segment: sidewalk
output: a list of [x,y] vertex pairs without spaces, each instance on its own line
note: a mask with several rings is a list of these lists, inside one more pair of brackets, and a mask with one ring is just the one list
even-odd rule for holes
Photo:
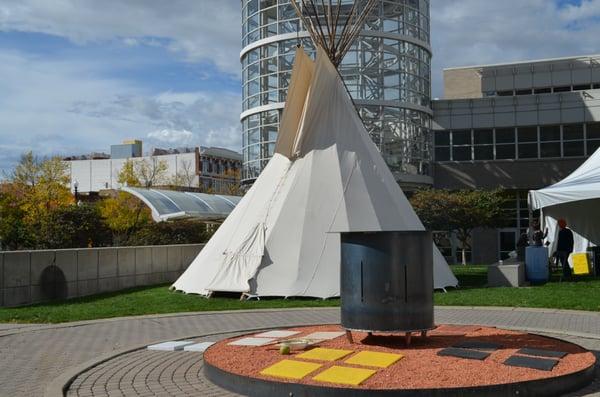
[[[53,325],[9,326],[0,324],[0,396],[42,396],[46,392],[54,392],[73,376],[83,371],[101,358],[108,359],[116,354],[132,350],[159,341],[189,338],[197,339],[210,334],[219,335],[236,333],[251,329],[322,323],[339,323],[339,309],[335,308],[303,309],[190,313],[101,320]],[[600,351],[600,313],[533,309],[449,307],[436,307],[436,323],[479,324],[556,334],[590,349]]]

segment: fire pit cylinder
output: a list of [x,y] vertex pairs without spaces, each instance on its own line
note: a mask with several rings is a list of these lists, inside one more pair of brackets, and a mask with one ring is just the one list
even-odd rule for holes
[[398,332],[421,331],[432,329],[434,325],[433,302],[433,254],[431,233],[423,231],[404,231],[400,232],[354,232],[341,234],[341,322],[343,327],[350,330]]

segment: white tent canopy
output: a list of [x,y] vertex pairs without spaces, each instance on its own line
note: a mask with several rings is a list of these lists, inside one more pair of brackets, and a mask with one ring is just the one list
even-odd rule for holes
[[[241,292],[261,296],[305,296],[325,298],[339,296],[340,274],[340,232],[425,230],[366,131],[337,71],[321,48],[314,63],[300,47],[297,52],[289,91],[274,155],[254,184],[186,271],[173,285],[174,289],[205,295],[215,291]],[[434,245],[434,284],[437,289],[457,285],[457,281],[441,254]]]
[[528,197],[529,205],[532,210],[541,210],[541,216],[543,220],[543,227],[548,227],[549,232],[548,239],[551,243],[551,252],[553,251],[558,231],[557,224],[558,219],[564,218],[574,233],[575,252],[584,252],[591,244],[600,246],[600,148],[583,164],[566,178],[555,184],[539,190],[530,191]]

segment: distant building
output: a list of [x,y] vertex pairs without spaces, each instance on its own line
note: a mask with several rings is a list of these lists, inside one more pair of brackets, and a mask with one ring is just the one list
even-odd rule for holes
[[[506,258],[509,252],[515,250],[516,241],[529,225],[527,194],[529,190],[541,188],[557,182],[571,173],[600,147],[600,55],[584,56],[444,69],[445,98],[431,102],[434,113],[434,187],[442,189],[485,189],[504,188],[510,193],[510,199],[506,207],[508,224],[502,229],[486,229],[474,232],[468,256],[473,263],[487,263]],[[448,239],[446,246],[439,244],[447,256],[456,256],[456,243]]]
[[[370,136],[401,186],[432,186],[430,137],[432,117],[431,94],[430,0],[378,0],[363,28],[339,67],[339,71]],[[273,155],[281,117],[287,96],[296,47],[301,43],[310,56],[315,56],[315,48],[290,1],[271,1],[242,0],[242,49],[241,53],[242,73],[242,136],[244,160],[242,182],[251,185]],[[343,24],[351,8],[353,1],[340,1],[343,5],[339,20]],[[361,7],[367,2],[360,2],[358,13],[362,12]],[[316,2],[318,9],[324,3]]]
[[200,147],[198,154],[198,164],[199,186],[206,191],[211,190],[215,192],[227,192],[230,185],[238,185],[240,181],[242,161],[242,156],[240,153],[227,149],[215,147]]
[[[80,194],[96,194],[104,190],[118,189],[122,187],[118,180],[118,175],[127,161],[140,162],[145,162],[150,166],[159,162],[165,163],[167,169],[165,177],[156,183],[157,186],[169,186],[214,193],[231,194],[240,183],[240,172],[242,164],[242,154],[224,148],[204,147],[165,149],[154,149],[152,155],[142,156],[140,151],[142,146],[142,141],[130,141],[123,144],[111,146],[111,156],[95,153],[91,155],[72,156],[64,158],[68,165],[68,170],[71,180],[71,190],[73,191],[76,182]],[[130,155],[126,157],[120,157],[125,153]]]
[[125,159],[129,158],[142,157],[142,141],[138,140],[128,140],[120,144],[115,145],[111,145],[111,159]]
[[88,154],[80,155],[76,155],[65,157],[63,159],[64,161],[85,160],[107,159],[111,158],[110,154],[109,154],[102,152],[92,152],[91,154],[87,155]]

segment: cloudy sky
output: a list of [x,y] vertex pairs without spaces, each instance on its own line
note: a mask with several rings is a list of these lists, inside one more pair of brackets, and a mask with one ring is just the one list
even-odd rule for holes
[[[107,151],[110,144],[129,138],[142,138],[148,146],[173,147],[183,145],[215,145],[238,149],[240,145],[240,0],[0,0],[0,169],[10,168],[22,152],[32,150],[40,155],[88,153],[92,151]],[[434,96],[442,96],[441,71],[443,67],[600,53],[600,0],[431,0],[432,26],[432,44],[434,52],[433,85]]]

